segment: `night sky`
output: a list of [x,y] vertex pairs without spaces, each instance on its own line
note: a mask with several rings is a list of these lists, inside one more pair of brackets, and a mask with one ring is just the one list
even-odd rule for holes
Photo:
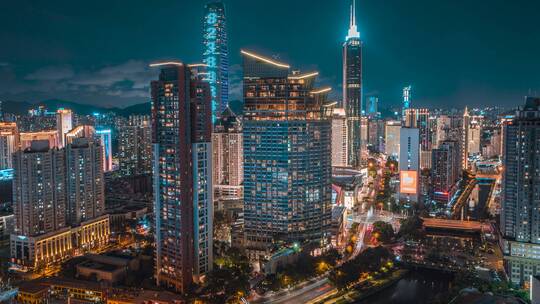
[[[2,0],[0,6],[0,100],[37,101],[50,98],[57,98],[106,106],[123,106],[148,101],[149,82],[157,72],[146,68],[149,62],[165,59],[178,59],[188,63],[201,61],[203,8],[205,0],[132,0],[52,1]],[[514,106],[522,103],[522,98],[530,91],[540,93],[540,29],[538,16],[540,1],[480,0],[357,0],[357,18],[364,46],[364,93],[379,92],[383,106],[398,105],[402,86],[413,85],[413,106],[445,107],[471,105],[495,105]],[[334,89],[333,98],[341,97],[341,46],[348,28],[349,0],[226,0],[231,70],[231,99],[241,99],[240,47],[278,58],[302,70],[319,70],[321,85],[331,85]]]

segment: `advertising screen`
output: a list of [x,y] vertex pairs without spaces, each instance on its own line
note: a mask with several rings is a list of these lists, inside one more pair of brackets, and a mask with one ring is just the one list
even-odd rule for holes
[[401,171],[400,174],[400,192],[406,194],[417,194],[417,186],[418,172],[416,171]]

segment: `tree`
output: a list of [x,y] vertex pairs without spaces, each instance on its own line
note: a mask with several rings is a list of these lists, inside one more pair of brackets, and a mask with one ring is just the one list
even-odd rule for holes
[[210,295],[210,299],[212,303],[237,303],[240,298],[248,294],[250,290],[249,275],[252,269],[247,257],[242,254],[237,248],[227,248],[225,254],[218,258],[221,262],[220,265],[215,265],[214,270],[209,273],[204,288],[204,292]]
[[399,232],[399,236],[405,239],[409,239],[418,240],[422,238],[424,234],[423,227],[423,220],[416,215],[415,215],[403,220],[402,219]]
[[394,260],[394,255],[387,249],[381,246],[373,248],[368,248],[352,260],[350,260],[341,265],[330,272],[329,277],[330,282],[339,290],[345,289],[351,284],[358,281],[361,277],[363,273],[379,271],[383,266],[385,267]]
[[392,225],[383,221],[377,221],[373,223],[373,234],[376,238],[378,242],[379,241],[383,243],[387,243],[391,242],[394,237],[394,231]]

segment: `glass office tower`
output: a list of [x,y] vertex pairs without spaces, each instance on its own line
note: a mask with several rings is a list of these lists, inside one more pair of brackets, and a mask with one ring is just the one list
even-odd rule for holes
[[354,167],[359,167],[361,158],[361,136],[360,130],[362,103],[362,42],[360,39],[360,34],[357,30],[355,15],[355,3],[354,0],[351,6],[350,19],[350,26],[343,47],[343,106],[346,112],[348,124],[348,165]]
[[333,104],[326,104],[326,95],[330,88],[316,89],[314,83],[317,72],[302,74],[295,72],[289,73],[290,66],[243,50],[244,126],[244,213],[246,248],[251,261],[268,259],[270,254],[281,245],[296,243],[300,244],[315,243],[319,246],[326,243],[327,232],[331,219],[331,121]]

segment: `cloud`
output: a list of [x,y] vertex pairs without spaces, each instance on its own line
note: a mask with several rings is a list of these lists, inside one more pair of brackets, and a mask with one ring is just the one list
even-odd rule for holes
[[25,79],[29,80],[46,81],[53,81],[72,78],[75,75],[73,70],[70,66],[65,65],[61,66],[50,66],[41,68],[27,75]]
[[45,66],[25,74],[8,64],[4,65],[0,62],[0,96],[33,101],[45,98],[59,98],[63,96],[68,97],[72,100],[89,103],[108,103],[114,100],[121,100],[121,103],[130,104],[143,102],[149,100],[149,89],[150,81],[156,78],[158,71],[149,69],[146,61],[131,60],[120,64],[104,66],[93,69],[80,70],[69,65]]

